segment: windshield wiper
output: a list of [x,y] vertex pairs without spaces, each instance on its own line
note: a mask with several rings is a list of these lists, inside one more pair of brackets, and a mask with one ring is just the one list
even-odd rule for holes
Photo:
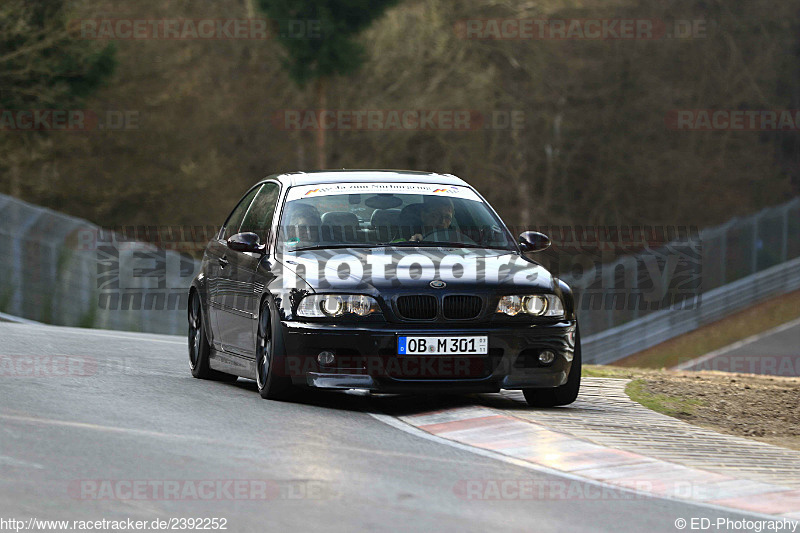
[[404,241],[406,242],[389,243],[385,243],[382,245],[404,247],[439,247],[462,248],[489,249],[493,249],[510,250],[506,247],[476,244],[439,241]]
[[327,249],[357,248],[369,248],[376,247],[382,245],[376,244],[350,243],[352,244],[337,244],[317,245],[313,246],[301,247],[290,249],[284,250],[284,253],[288,252]]

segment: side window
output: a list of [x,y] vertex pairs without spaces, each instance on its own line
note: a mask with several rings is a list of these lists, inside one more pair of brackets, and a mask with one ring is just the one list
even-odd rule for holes
[[271,183],[267,183],[261,189],[247,212],[241,225],[240,232],[252,232],[257,234],[262,244],[268,242],[269,232],[271,228],[272,220],[280,190],[279,184]]
[[242,199],[233,211],[226,222],[224,230],[223,239],[226,240],[233,235],[239,232],[239,228],[250,204],[259,189],[258,188],[254,188]]

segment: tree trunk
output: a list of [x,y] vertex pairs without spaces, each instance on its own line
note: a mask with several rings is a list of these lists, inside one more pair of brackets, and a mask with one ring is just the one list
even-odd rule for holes
[[296,144],[297,154],[297,170],[307,170],[306,159],[305,144],[308,140],[309,135],[304,135],[305,132],[299,131],[296,136],[297,140]]
[[317,158],[317,168],[322,169],[327,168],[326,147],[326,131],[323,126],[322,113],[326,110],[327,104],[327,96],[326,92],[327,84],[327,79],[323,77],[318,79],[316,85],[316,98],[318,118],[318,124],[316,140]]

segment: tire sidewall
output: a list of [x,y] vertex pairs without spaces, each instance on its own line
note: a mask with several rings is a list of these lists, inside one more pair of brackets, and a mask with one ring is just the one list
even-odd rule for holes
[[[210,370],[209,363],[210,346],[206,331],[205,320],[203,314],[202,302],[198,301],[199,315],[199,330],[198,334],[200,338],[199,347],[196,356],[196,361],[194,367],[191,366],[191,354],[190,357],[190,368],[193,376],[197,378],[206,378]],[[198,293],[194,292],[192,298],[199,299]],[[189,339],[190,345],[189,349],[192,350],[191,338]],[[193,305],[192,301],[189,305]]]
[[[289,377],[277,375],[276,371],[277,365],[284,363],[284,358],[281,356],[283,347],[280,341],[281,338],[278,323],[275,318],[275,310],[269,299],[265,298],[261,305],[259,312],[257,335],[260,335],[260,324],[262,312],[266,309],[269,314],[269,329],[271,337],[270,350],[270,363],[268,373],[265,380],[263,389],[258,386],[258,376],[256,375],[256,379],[258,391],[262,398],[267,399],[280,399],[284,397],[288,391],[291,385],[291,381]],[[260,355],[256,361],[256,373],[259,373],[260,363]],[[257,343],[261,340],[257,336]]]

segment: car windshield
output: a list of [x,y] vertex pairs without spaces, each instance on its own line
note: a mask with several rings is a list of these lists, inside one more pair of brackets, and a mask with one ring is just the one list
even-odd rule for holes
[[338,184],[294,187],[289,190],[286,203],[282,213],[278,239],[279,247],[286,251],[319,248],[393,246],[453,246],[471,248],[513,249],[513,245],[502,223],[476,193],[469,188],[438,184],[396,183],[367,184],[361,183],[340,183]]

